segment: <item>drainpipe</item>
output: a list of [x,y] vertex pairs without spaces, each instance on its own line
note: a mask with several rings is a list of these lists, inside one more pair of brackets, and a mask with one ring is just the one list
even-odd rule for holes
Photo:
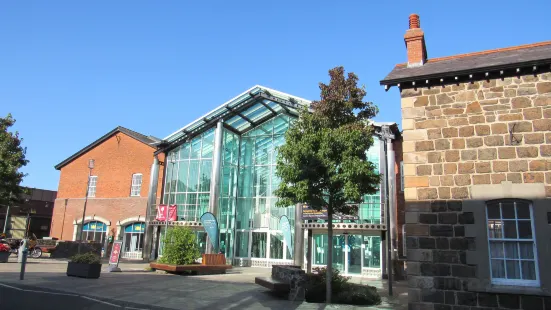
[[396,232],[396,190],[395,157],[395,153],[393,149],[392,139],[387,139],[386,143],[387,145],[387,149],[388,175],[389,204],[390,210],[389,214],[390,216],[390,227],[392,247],[392,251],[391,255],[392,259],[396,259]]
[[394,254],[393,245],[393,234],[394,210],[395,206],[390,201],[394,201],[393,196],[394,168],[394,152],[392,148],[392,141],[395,137],[389,126],[386,125],[381,127],[381,137],[384,143],[385,163],[385,184],[386,188],[385,195],[386,217],[387,234],[386,235],[386,258],[388,282],[388,293],[391,297],[393,294],[392,280],[393,276],[393,258]]
[[158,157],[156,154],[154,157],[153,163],[151,167],[149,188],[146,211],[146,229],[144,241],[143,253],[143,259],[148,262],[151,258],[151,252],[153,227],[150,224],[152,212],[156,204],[157,198],[157,191],[159,171],[160,166]]

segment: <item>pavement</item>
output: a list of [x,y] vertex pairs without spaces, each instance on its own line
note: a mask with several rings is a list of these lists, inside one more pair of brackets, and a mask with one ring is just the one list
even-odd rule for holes
[[42,310],[55,309],[152,309],[156,310],[175,309],[198,309],[221,310],[254,309],[291,309],[306,310],[337,309],[341,310],[364,309],[407,309],[407,281],[395,283],[394,298],[389,298],[386,292],[386,281],[353,278],[352,282],[367,284],[377,287],[383,299],[383,304],[375,307],[362,307],[346,305],[330,305],[301,302],[291,302],[273,294],[268,290],[253,283],[256,276],[270,276],[271,268],[234,268],[224,275],[182,276],[146,271],[148,263],[121,262],[119,266],[123,272],[107,272],[107,264],[103,264],[102,273],[99,279],[85,279],[66,276],[67,261],[50,259],[29,259],[26,269],[24,280],[19,280],[20,265],[13,256],[8,263],[0,264],[0,310],[9,309],[38,309]]

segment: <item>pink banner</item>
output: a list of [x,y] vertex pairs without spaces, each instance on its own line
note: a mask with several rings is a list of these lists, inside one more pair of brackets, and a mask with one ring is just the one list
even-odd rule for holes
[[156,220],[161,221],[165,221],[166,219],[167,213],[168,211],[168,215],[169,221],[176,221],[177,219],[177,206],[175,205],[169,205],[171,206],[163,205],[159,205],[158,208],[157,213]]

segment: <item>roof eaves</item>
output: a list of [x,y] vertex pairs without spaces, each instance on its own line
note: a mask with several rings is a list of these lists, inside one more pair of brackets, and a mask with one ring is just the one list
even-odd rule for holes
[[493,72],[513,69],[546,65],[551,64],[551,58],[546,59],[532,60],[531,61],[510,63],[502,65],[473,68],[465,70],[447,71],[424,75],[415,75],[394,79],[382,79],[379,84],[385,86],[385,89],[394,86],[409,82],[433,80],[438,80],[451,77],[459,77],[476,74],[489,72]]

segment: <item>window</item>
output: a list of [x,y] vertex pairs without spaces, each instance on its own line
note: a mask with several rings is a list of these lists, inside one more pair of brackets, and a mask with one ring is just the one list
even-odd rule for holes
[[103,243],[105,239],[106,235],[107,227],[104,223],[96,221],[91,221],[89,222],[84,224],[82,231],[82,236],[81,240],[92,241]]
[[97,176],[89,176],[88,193],[88,197],[95,197],[96,192]]
[[133,174],[132,176],[131,195],[132,196],[140,196],[142,181],[142,174],[138,173],[139,174]]
[[125,227],[124,232],[124,253],[131,252],[141,252],[143,248],[145,225],[145,223],[134,223],[129,225]]
[[537,262],[537,256],[534,232],[532,210],[529,202],[522,200],[502,200],[487,202],[487,225],[488,229],[491,277],[493,284],[532,286],[539,286],[539,280]]
[[405,185],[404,176],[404,164],[402,160],[400,163],[400,186],[401,192],[404,192],[404,183]]

